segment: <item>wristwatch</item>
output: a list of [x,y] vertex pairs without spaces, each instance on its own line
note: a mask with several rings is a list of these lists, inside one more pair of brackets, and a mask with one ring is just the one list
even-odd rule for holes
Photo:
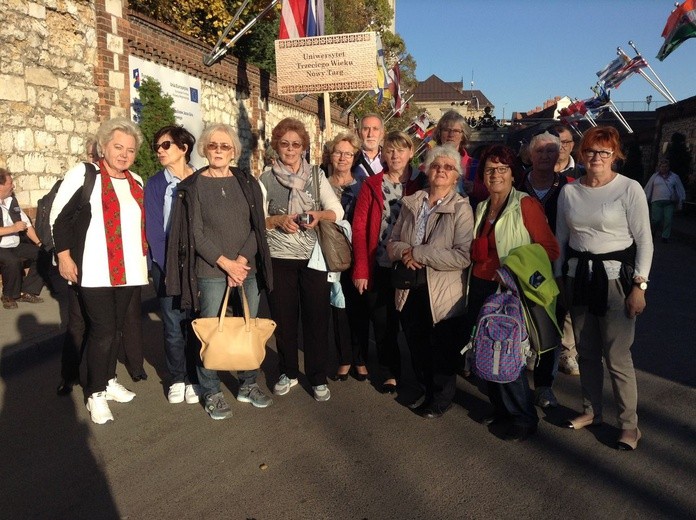
[[634,279],[633,284],[633,285],[644,291],[647,289],[648,285],[647,281],[641,278]]

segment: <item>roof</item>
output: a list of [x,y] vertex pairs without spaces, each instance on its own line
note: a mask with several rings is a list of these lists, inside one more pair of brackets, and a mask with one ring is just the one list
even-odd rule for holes
[[430,77],[419,83],[415,89],[413,98],[416,103],[421,102],[459,102],[466,101],[471,102],[474,98],[478,99],[478,103],[481,108],[488,106],[495,107],[480,90],[463,90],[463,82],[446,82],[435,75],[431,75]]

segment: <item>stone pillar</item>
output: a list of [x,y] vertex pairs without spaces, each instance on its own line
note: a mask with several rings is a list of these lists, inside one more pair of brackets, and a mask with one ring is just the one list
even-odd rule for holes
[[96,80],[99,96],[97,111],[100,121],[119,116],[129,117],[130,85],[128,59],[128,49],[124,41],[129,29],[128,20],[122,15],[127,8],[127,0],[97,0],[96,5],[97,45],[97,63]]

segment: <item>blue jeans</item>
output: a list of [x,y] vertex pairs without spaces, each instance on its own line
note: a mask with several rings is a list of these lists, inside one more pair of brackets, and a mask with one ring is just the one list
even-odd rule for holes
[[[214,317],[219,315],[227,286],[226,278],[198,278],[198,285],[200,292],[200,317]],[[202,395],[206,396],[220,392],[220,381],[217,371],[204,368],[199,356],[197,367],[198,377]],[[255,275],[248,275],[243,284],[249,307],[249,311],[252,318],[257,316],[260,299],[260,294]],[[241,388],[255,383],[259,370],[238,371],[237,374]],[[239,289],[233,289],[233,295]],[[231,300],[228,304],[228,311]]]
[[164,284],[165,275],[160,266],[153,262],[151,272],[162,315],[166,364],[171,377],[171,384],[183,382],[187,384],[195,383],[197,379],[195,372],[195,352],[191,355],[192,348],[187,349],[187,343],[190,315],[187,311],[180,310],[174,297],[166,295]]

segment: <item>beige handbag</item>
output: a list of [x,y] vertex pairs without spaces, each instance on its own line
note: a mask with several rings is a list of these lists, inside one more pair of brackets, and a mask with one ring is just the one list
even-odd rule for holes
[[200,354],[204,368],[212,370],[250,370],[259,368],[265,356],[265,347],[266,343],[276,328],[276,323],[272,320],[264,318],[250,318],[248,303],[243,287],[239,286],[243,307],[244,317],[225,317],[230,291],[228,285],[219,317],[200,318],[193,320],[192,325],[196,335],[202,344]]

